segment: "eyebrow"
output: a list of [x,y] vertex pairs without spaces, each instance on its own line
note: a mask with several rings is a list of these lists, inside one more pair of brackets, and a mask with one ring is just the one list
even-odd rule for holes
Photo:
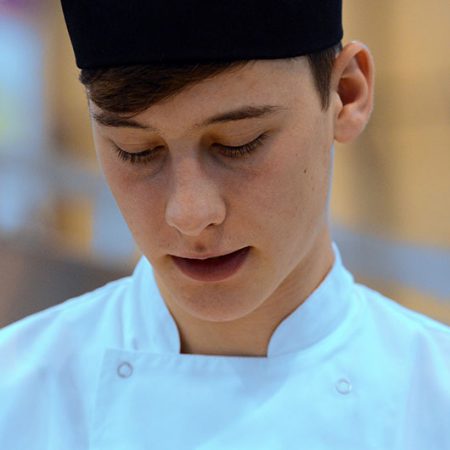
[[[276,105],[267,105],[253,106],[247,105],[237,109],[217,114],[207,119],[202,123],[195,125],[195,128],[205,127],[212,124],[243,120],[243,119],[258,118],[266,116],[285,109],[284,107]],[[106,127],[129,128],[140,129],[150,131],[158,132],[157,128],[150,125],[145,125],[131,118],[126,118],[116,114],[104,111],[99,112],[92,112],[91,115],[94,120],[99,124]]]
[[125,128],[130,128],[147,130],[152,131],[157,131],[157,129],[151,126],[144,125],[133,119],[123,117],[119,115],[104,111],[99,112],[91,112],[91,117],[99,124],[106,127]]

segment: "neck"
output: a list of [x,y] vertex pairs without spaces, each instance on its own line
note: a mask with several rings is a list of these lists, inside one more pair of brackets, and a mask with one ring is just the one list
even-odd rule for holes
[[[220,355],[227,356],[266,356],[270,340],[274,332],[280,323],[303,303],[318,286],[329,272],[333,263],[334,257],[328,230],[317,240],[310,250],[260,307],[244,317],[232,321],[222,322],[214,322],[202,320],[187,314],[171,301],[169,309],[177,324],[181,342],[181,353],[188,354]],[[162,290],[163,298],[165,294]]]

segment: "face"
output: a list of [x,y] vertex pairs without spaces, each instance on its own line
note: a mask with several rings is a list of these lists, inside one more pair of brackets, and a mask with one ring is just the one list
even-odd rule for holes
[[[327,208],[333,138],[333,113],[322,109],[307,62],[303,57],[293,61],[257,61],[232,72],[223,73],[186,89],[168,100],[153,106],[133,118],[146,128],[103,126],[93,119],[93,133],[99,160],[108,183],[138,245],[152,265],[161,291],[168,306],[198,319],[220,322],[240,319],[267,305],[276,302],[282,293],[297,292],[305,271],[307,258],[317,259],[326,246]],[[195,258],[230,253],[249,246],[247,257],[238,271],[228,278],[217,281],[197,281],[181,272],[171,255]],[[99,108],[91,103],[91,113],[102,113]],[[117,147],[127,152],[118,154]]]

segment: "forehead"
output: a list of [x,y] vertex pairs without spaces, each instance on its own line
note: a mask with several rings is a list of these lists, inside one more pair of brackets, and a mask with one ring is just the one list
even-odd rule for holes
[[199,99],[211,100],[215,98],[225,102],[227,98],[234,96],[243,97],[251,96],[266,95],[271,92],[278,94],[286,92],[293,87],[292,83],[307,82],[309,77],[307,60],[303,58],[271,60],[258,60],[250,61],[243,65],[219,73],[209,77],[199,82],[189,85],[178,93],[175,97],[180,100],[188,97],[190,100]]
[[[197,120],[197,123],[206,122],[208,118],[215,116],[225,111],[231,111],[244,106],[278,105],[288,107],[291,102],[306,102],[313,86],[309,66],[305,58],[295,58],[293,59],[267,60],[251,61],[241,66],[234,67],[195,83],[189,84],[174,95],[161,101],[154,103],[143,112],[134,115],[130,114],[123,116],[133,118],[140,122],[145,118],[159,119],[163,122],[176,122],[180,120],[184,123]],[[92,116],[99,116],[105,113],[91,101],[90,106]],[[117,125],[120,121],[112,118],[111,122]]]

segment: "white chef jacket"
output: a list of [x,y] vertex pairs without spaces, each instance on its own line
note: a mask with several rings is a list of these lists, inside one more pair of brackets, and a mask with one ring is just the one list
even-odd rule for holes
[[271,337],[267,357],[241,357],[180,354],[180,339],[176,325],[159,292],[148,260],[142,257],[132,276],[110,283],[99,289],[28,317],[0,331],[0,450],[181,450],[188,449],[277,450],[299,449],[312,450],[450,450],[450,328],[431,319],[407,309],[354,281],[350,273],[343,266],[335,245],[336,258],[333,268],[321,284],[304,303],[282,322]]

